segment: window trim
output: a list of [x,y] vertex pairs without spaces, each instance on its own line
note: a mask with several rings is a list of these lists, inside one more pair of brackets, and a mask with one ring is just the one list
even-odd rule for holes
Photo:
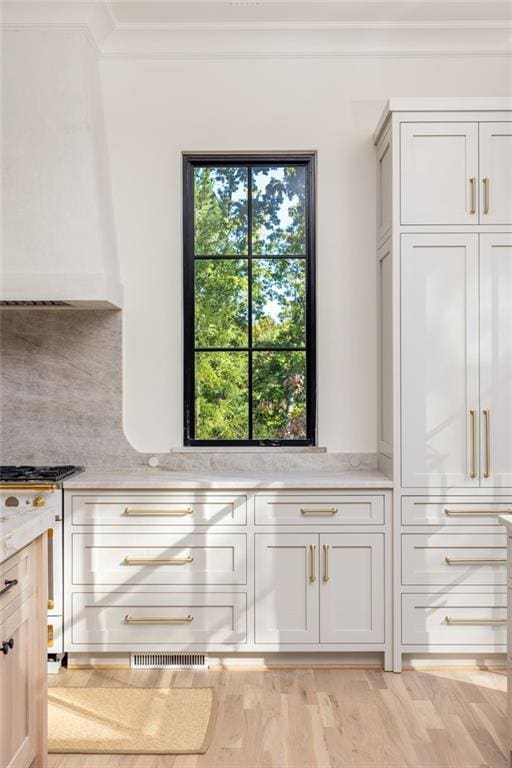
[[[316,152],[311,152],[269,153],[183,153],[183,189],[182,208],[183,230],[183,408],[184,446],[207,447],[296,447],[316,445],[316,405],[317,401],[316,380],[316,202]],[[203,165],[222,166],[237,165],[303,165],[306,169],[306,312],[306,416],[307,434],[305,439],[295,440],[248,439],[244,440],[201,440],[193,437],[195,425],[194,336],[194,193],[194,167]],[[252,387],[249,386],[248,396],[252,401]]]

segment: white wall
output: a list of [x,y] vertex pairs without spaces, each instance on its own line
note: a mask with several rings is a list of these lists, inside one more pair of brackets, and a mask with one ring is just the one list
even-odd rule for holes
[[376,301],[374,159],[371,133],[388,96],[510,95],[510,70],[501,57],[457,55],[451,56],[349,57],[253,60],[167,60],[128,58],[103,59],[100,63],[122,281],[125,288],[124,333],[124,420],[127,437],[141,451],[164,451],[182,444],[181,279],[181,152],[204,150],[318,150],[318,441],[333,451],[376,451]]

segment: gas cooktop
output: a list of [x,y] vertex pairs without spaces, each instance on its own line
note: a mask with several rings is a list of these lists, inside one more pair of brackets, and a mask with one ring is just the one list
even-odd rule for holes
[[49,466],[10,466],[4,465],[0,467],[0,483],[15,482],[25,482],[29,483],[34,482],[58,482],[75,474],[82,471],[82,467],[71,465]]

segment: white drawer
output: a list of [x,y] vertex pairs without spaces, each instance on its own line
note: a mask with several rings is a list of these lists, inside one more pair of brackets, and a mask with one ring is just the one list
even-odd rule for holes
[[164,532],[160,534],[150,533],[73,533],[71,538],[72,544],[72,583],[76,585],[99,584],[122,584],[141,585],[164,584],[246,584],[246,534],[210,533],[205,534]]
[[507,636],[507,624],[506,594],[453,594],[438,595],[416,594],[402,594],[402,644],[407,645],[450,645],[457,646],[472,645],[505,646]]
[[113,592],[109,593],[74,593],[72,597],[72,645],[97,645],[133,648],[143,645],[163,649],[167,646],[174,645],[184,646],[191,643],[211,644],[218,643],[224,644],[245,643],[247,639],[246,614],[246,594],[212,593],[125,593]]
[[442,534],[402,534],[402,584],[407,585],[506,585],[506,534]]
[[474,526],[497,526],[501,527],[497,518],[498,515],[512,509],[512,503],[505,499],[501,502],[489,501],[474,498],[466,499],[461,497],[451,498],[436,498],[428,497],[402,497],[402,503],[401,520],[403,525],[419,525]]
[[380,525],[384,524],[384,497],[380,495],[371,496],[335,494],[322,496],[304,494],[296,495],[284,494],[260,494],[256,496],[255,507],[255,525]]
[[63,621],[61,616],[48,616],[48,653],[52,654],[57,653],[63,653]]
[[73,496],[71,500],[71,521],[73,525],[118,525],[126,527],[152,525],[164,526],[246,525],[246,496],[202,494],[170,495],[148,494],[115,496],[105,495],[83,496]]

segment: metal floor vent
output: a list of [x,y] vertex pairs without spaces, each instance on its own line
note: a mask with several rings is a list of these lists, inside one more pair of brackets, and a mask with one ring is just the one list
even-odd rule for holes
[[71,306],[68,302],[57,300],[0,300],[0,306],[5,307],[27,307],[31,308],[44,307],[54,307]]
[[130,668],[135,669],[208,669],[208,659],[205,654],[183,653],[130,653]]

